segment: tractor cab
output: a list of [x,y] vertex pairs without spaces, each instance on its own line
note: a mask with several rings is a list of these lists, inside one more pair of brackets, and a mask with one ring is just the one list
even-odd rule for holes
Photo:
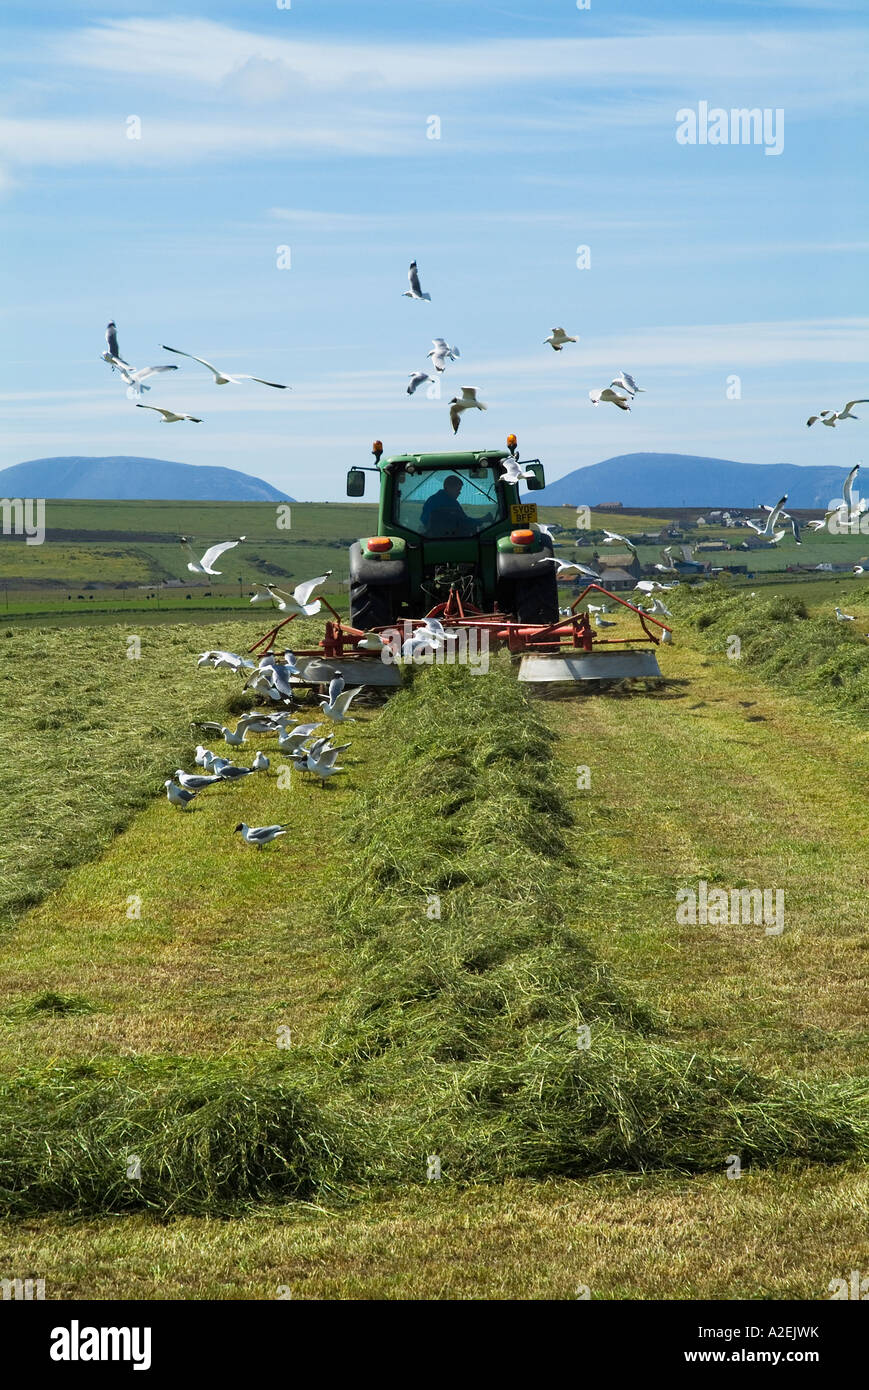
[[[515,436],[508,436],[508,451],[404,455],[383,458],[383,445],[376,440],[373,451],[379,484],[378,534],[355,542],[350,551],[351,622],[364,629],[387,625],[403,617],[420,617],[445,598],[452,588],[480,610],[516,616],[520,621],[547,622],[559,618],[555,567],[538,563],[553,553],[549,536],[536,528],[537,505],[520,500],[518,483],[509,481],[510,462],[519,462]],[[521,465],[529,492],[546,486],[542,463],[536,460]],[[366,470],[355,468],[347,475],[348,496],[363,496]]]

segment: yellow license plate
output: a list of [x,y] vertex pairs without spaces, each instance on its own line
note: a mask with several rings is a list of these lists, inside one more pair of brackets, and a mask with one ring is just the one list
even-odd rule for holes
[[517,525],[537,522],[537,504],[513,504],[510,508],[510,518],[513,525]]

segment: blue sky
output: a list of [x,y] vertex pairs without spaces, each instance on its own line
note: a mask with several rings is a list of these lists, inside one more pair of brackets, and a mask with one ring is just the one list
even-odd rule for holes
[[[869,393],[867,366],[867,22],[863,3],[608,3],[578,11],[573,0],[435,5],[293,0],[291,7],[177,0],[117,6],[6,1],[0,90],[0,216],[3,226],[0,467],[38,456],[136,454],[254,471],[299,499],[339,499],[347,470],[381,437],[389,452],[453,448],[447,401],[463,385],[474,385],[489,411],[463,417],[458,446],[499,446],[513,430],[526,456],[541,456],[550,479],[622,452],[671,450],[759,462],[852,464],[862,458],[869,421],[806,430],[807,415]],[[100,358],[107,319],[117,320],[122,353],[137,366],[170,359],[158,349],[166,341],[226,367],[291,383],[291,394],[249,384],[219,388],[193,363],[157,382],[145,400],[203,416],[203,425],[167,425],[133,406]],[[784,149],[775,157],[756,145],[678,145],[676,111],[708,105],[784,110]],[[442,379],[442,399],[405,395],[407,374],[426,363],[432,336],[444,336],[463,353]],[[623,368],[648,389],[629,415],[587,399]],[[416,257],[430,305],[401,298],[410,258]],[[559,355],[541,343],[554,324],[581,338]],[[290,246],[292,269],[277,269],[277,247]],[[591,268],[577,269],[577,246],[590,246]],[[141,118],[141,140],[127,139],[128,117]],[[729,377],[741,378],[741,399],[727,399]],[[426,138],[430,116],[440,118],[440,140]]]

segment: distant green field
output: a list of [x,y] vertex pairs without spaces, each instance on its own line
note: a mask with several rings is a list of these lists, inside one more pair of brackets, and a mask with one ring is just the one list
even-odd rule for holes
[[[324,591],[346,604],[349,544],[377,527],[377,509],[372,502],[274,504],[270,503],[50,500],[46,504],[46,541],[29,547],[18,537],[0,537],[0,620],[23,624],[46,616],[63,625],[77,621],[105,621],[105,615],[141,613],[145,622],[155,613],[183,613],[196,621],[222,610],[244,611],[252,583],[272,581],[283,587],[331,570],[332,578]],[[698,552],[697,557],[716,566],[746,565],[749,579],[779,577],[790,584],[787,566],[859,562],[869,553],[869,537],[837,537],[805,531],[799,548],[789,536],[777,548],[760,551]],[[554,537],[559,555],[589,563],[594,552],[608,554],[599,539],[594,545],[576,537],[574,508],[542,507],[540,520],[564,529]],[[209,582],[187,571],[187,553],[178,541],[182,534],[193,538],[193,547],[203,551],[216,540],[244,534],[245,543],[223,557],[222,574]],[[659,534],[666,526],[667,516],[592,512],[592,526],[631,536]],[[686,529],[685,544],[724,539],[733,544],[746,533],[711,527]],[[638,546],[639,559],[645,567],[660,559],[661,542]],[[172,591],[162,587],[172,579],[184,587]],[[826,578],[843,584],[849,577],[841,575]]]

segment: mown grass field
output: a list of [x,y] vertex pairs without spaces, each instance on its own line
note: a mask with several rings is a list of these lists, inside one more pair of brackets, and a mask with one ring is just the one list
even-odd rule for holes
[[[0,1018],[0,1183],[14,1212],[0,1227],[1,1272],[46,1276],[49,1297],[196,1298],[350,1297],[572,1298],[582,1284],[597,1298],[826,1298],[829,1280],[866,1262],[865,1102],[854,1080],[865,1076],[866,828],[862,791],[869,754],[868,643],[828,619],[825,585],[815,617],[706,592],[671,596],[678,642],[660,654],[668,683],[659,691],[530,700],[499,670],[456,687],[421,671],[411,695],[357,709],[345,777],[327,788],[277,785],[276,770],[201,794],[193,813],[174,812],[156,790],[174,766],[191,766],[190,717],[214,717],[239,704],[232,676],[195,669],[191,656],[208,645],[249,646],[251,620],[150,628],[140,663],[124,658],[125,627],[14,632],[0,648],[14,728],[5,746],[7,870]],[[675,892],[698,882],[786,889],[786,930],[779,938],[752,926],[678,926]],[[257,855],[231,835],[236,820],[291,822],[288,839]],[[127,1182],[122,1160],[138,1132],[144,1155],[142,1186]],[[293,1137],[293,1191],[272,1159]],[[38,702],[22,688],[18,673],[37,654]],[[236,1186],[240,1155],[261,1186],[245,1195]],[[723,639],[743,630],[743,659],[727,660]],[[443,1179],[426,1182],[428,1154],[442,1156]],[[725,1159],[741,1152],[744,1176],[728,1180]],[[581,1022],[592,1031],[587,1055],[573,1041]],[[152,1126],[162,1126],[164,1150],[147,1147]],[[441,898],[440,920],[425,915],[431,892]],[[591,788],[577,790],[577,767],[591,769]]]

